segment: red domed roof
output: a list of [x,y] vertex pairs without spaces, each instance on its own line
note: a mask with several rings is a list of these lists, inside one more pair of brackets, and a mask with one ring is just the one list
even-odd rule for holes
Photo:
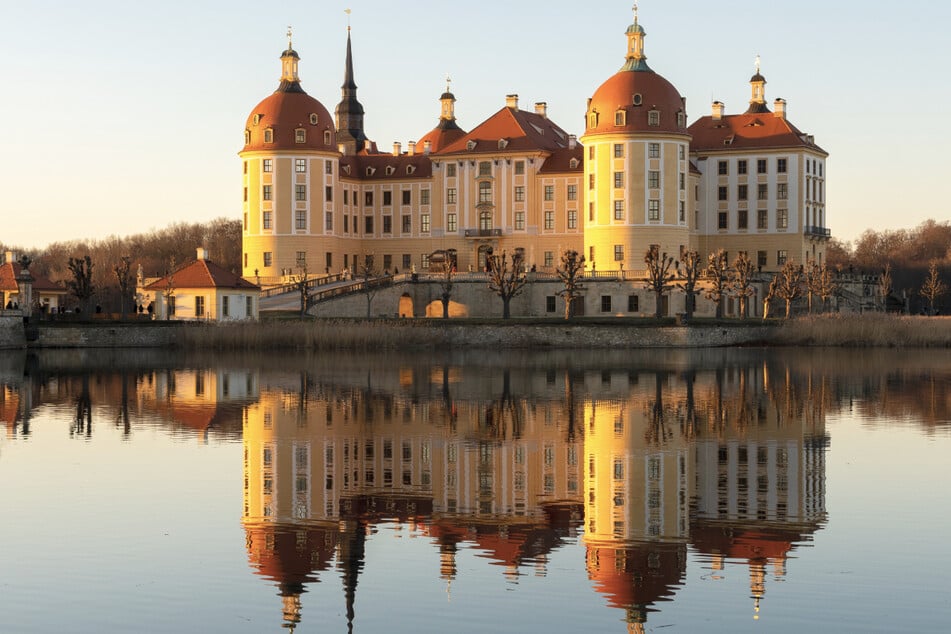
[[[606,81],[597,89],[588,106],[586,135],[626,132],[646,132],[686,134],[686,115],[684,101],[677,89],[663,77],[650,70],[621,70]],[[649,125],[649,115],[650,111],[659,111],[659,125]],[[617,114],[622,109],[624,113],[622,123],[618,126]],[[594,113],[598,115],[595,122],[592,117]]]
[[[320,102],[299,89],[299,84],[291,84],[299,90],[286,90],[283,82],[281,88],[259,103],[249,115],[246,124],[246,142],[242,151],[280,151],[313,150],[336,151],[336,137],[334,121],[329,112]],[[303,142],[298,142],[297,130],[304,130]],[[272,130],[272,142],[266,142],[266,130]],[[328,139],[326,131],[330,132]]]

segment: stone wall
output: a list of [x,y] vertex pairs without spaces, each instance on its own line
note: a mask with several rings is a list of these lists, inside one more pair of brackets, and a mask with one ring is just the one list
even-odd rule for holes
[[0,310],[0,349],[20,348],[24,348],[26,345],[25,333],[23,323],[23,317],[19,311],[8,311]]
[[179,344],[181,328],[187,326],[174,322],[145,324],[98,324],[94,323],[76,324],[41,324],[37,326],[37,339],[29,343],[30,347],[43,348],[114,348],[169,347]]

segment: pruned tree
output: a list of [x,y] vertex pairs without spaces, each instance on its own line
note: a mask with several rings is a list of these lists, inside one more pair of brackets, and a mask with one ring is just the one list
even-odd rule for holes
[[644,283],[648,290],[654,293],[656,298],[655,317],[659,319],[663,316],[663,298],[673,286],[671,283],[676,274],[669,269],[675,266],[676,260],[672,257],[668,256],[666,252],[660,253],[658,245],[651,245],[645,255],[644,260],[647,267],[648,280]]
[[510,302],[512,298],[520,294],[528,282],[524,269],[523,257],[520,252],[516,252],[511,259],[511,266],[504,250],[501,255],[493,254],[487,257],[489,280],[488,287],[501,298],[503,305],[503,319],[510,319]]
[[362,282],[361,292],[363,292],[367,301],[367,319],[371,319],[372,303],[375,296],[381,288],[376,282],[380,274],[379,270],[375,263],[374,255],[370,254],[364,257],[362,265],[358,265],[358,275]]
[[92,281],[93,262],[88,254],[80,258],[74,258],[70,257],[67,265],[72,277],[66,280],[66,285],[68,289],[76,298],[83,313],[90,314],[90,302],[95,292],[95,288]]
[[298,267],[297,272],[291,276],[290,280],[296,291],[298,292],[300,309],[299,318],[303,320],[312,304],[313,303],[309,293],[309,274],[306,259],[297,261]]
[[452,262],[447,259],[440,278],[440,300],[442,304],[443,314],[444,319],[449,319],[449,309],[451,297],[454,285],[455,267]]
[[878,293],[880,298],[882,311],[887,313],[888,307],[888,299],[891,295],[893,290],[893,286],[892,269],[891,264],[887,262],[883,268],[878,280]]
[[132,258],[126,255],[121,257],[119,262],[113,266],[113,271],[115,275],[119,290],[120,316],[123,321],[127,317],[126,304],[128,299],[134,299],[133,293],[135,286],[135,277],[132,271],[131,266]]
[[823,312],[828,308],[830,299],[835,295],[838,290],[835,274],[826,261],[820,267],[818,290],[818,294],[823,303]]
[[714,253],[709,254],[707,266],[705,271],[709,284],[704,296],[715,303],[716,309],[716,318],[720,319],[723,315],[722,304],[722,300],[725,293],[728,276],[728,267],[727,256],[723,249],[719,249]]
[[177,267],[176,259],[173,255],[169,261],[169,265],[165,276],[166,284],[163,294],[165,307],[165,316],[166,320],[170,320],[174,316],[175,308],[175,286],[174,277]]
[[792,260],[788,260],[783,266],[774,279],[776,283],[776,296],[785,301],[785,319],[789,319],[791,315],[791,308],[794,301],[802,296],[803,292],[803,266],[795,264]]
[[561,257],[561,266],[556,268],[556,273],[564,285],[564,289],[557,293],[565,301],[565,319],[569,320],[573,313],[572,308],[575,301],[581,297],[581,292],[586,289],[581,282],[585,263],[584,255],[569,249],[564,252]]
[[763,302],[763,319],[766,320],[769,316],[772,299],[776,298],[778,289],[779,279],[779,275],[777,274],[773,276],[770,282],[765,296]]
[[683,291],[685,295],[685,311],[688,319],[692,318],[696,305],[696,297],[699,292],[697,288],[697,283],[703,272],[703,267],[702,260],[698,251],[694,250],[689,250],[684,253],[679,270],[681,282],[677,283],[676,287]]
[[756,294],[756,290],[752,284],[753,277],[755,269],[752,261],[746,251],[740,251],[733,263],[732,271],[730,271],[729,280],[728,291],[731,295],[739,300],[739,313],[740,319],[746,319],[747,313],[748,299]]
[[929,304],[929,315],[935,315],[935,306],[936,300],[947,292],[947,285],[940,279],[937,264],[937,260],[933,259],[929,263],[929,271],[926,279],[919,292],[921,296],[928,300]]

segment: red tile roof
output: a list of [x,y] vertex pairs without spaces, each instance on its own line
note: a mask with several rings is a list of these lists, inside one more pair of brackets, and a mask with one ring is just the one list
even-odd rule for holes
[[432,164],[429,156],[419,153],[412,155],[404,154],[396,155],[383,153],[375,154],[362,154],[343,156],[340,161],[342,179],[351,178],[363,181],[386,180],[399,181],[409,179],[426,179],[432,177]]
[[417,147],[425,149],[425,144],[428,140],[431,144],[431,153],[437,153],[454,143],[458,140],[466,135],[465,131],[458,127],[450,127],[446,126],[441,124],[428,133],[419,140]]
[[[250,142],[244,145],[243,151],[288,151],[311,150],[336,151],[336,135],[334,121],[327,109],[318,101],[304,92],[284,92],[279,90],[261,101],[249,114],[246,124],[246,130],[250,131]],[[296,143],[296,131],[300,127],[306,131],[306,143]],[[273,130],[273,143],[264,143],[264,135],[267,128]],[[330,143],[325,143],[325,131],[331,131]],[[311,114],[316,115],[317,124],[311,124]]]
[[687,130],[693,137],[690,151],[699,152],[738,150],[752,150],[780,148],[808,148],[826,154],[815,142],[783,117],[768,112],[733,115],[726,115],[718,120],[710,116],[702,117],[691,125]]
[[[589,113],[597,111],[597,126],[591,127],[589,119],[585,134],[589,136],[597,134],[614,134],[620,132],[641,132],[686,134],[686,130],[678,124],[678,113],[685,113],[684,100],[675,87],[663,77],[652,71],[621,70],[598,87],[587,108]],[[649,111],[660,111],[659,125],[649,126]],[[620,126],[616,125],[615,114],[619,109],[625,112],[624,125]],[[639,96],[638,105],[634,105],[635,96]]]
[[[572,172],[583,173],[584,169],[583,152],[583,146],[578,143],[574,149],[564,149],[555,151],[545,159],[543,166],[538,171],[539,174],[549,174],[568,173]],[[570,166],[572,159],[576,160],[575,167]]]
[[[259,290],[260,287],[228,271],[219,265],[209,260],[197,260],[174,271],[171,275],[173,287],[178,289],[189,288],[215,288]],[[163,290],[169,287],[169,275],[159,279],[146,286],[146,290]]]
[[[441,155],[463,153],[485,153],[498,154],[502,152],[534,151],[539,150],[554,151],[567,148],[569,143],[569,135],[547,117],[535,113],[508,107],[504,107],[470,132],[438,152]],[[500,147],[499,140],[505,140],[504,147]],[[470,142],[474,143],[474,147],[469,149]]]
[[[21,272],[21,267],[19,263],[12,263],[8,262],[0,265],[0,291],[9,292],[18,292],[18,287],[16,281],[16,276]],[[33,274],[33,290],[49,293],[66,293],[65,287],[60,284],[54,283],[47,278],[41,275]]]

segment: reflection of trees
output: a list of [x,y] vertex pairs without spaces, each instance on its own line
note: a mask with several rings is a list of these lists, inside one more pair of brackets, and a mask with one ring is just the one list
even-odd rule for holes
[[70,428],[70,437],[85,435],[86,438],[90,438],[92,433],[91,398],[89,388],[89,374],[83,374],[81,380],[81,390],[76,399],[75,412],[73,423]]

